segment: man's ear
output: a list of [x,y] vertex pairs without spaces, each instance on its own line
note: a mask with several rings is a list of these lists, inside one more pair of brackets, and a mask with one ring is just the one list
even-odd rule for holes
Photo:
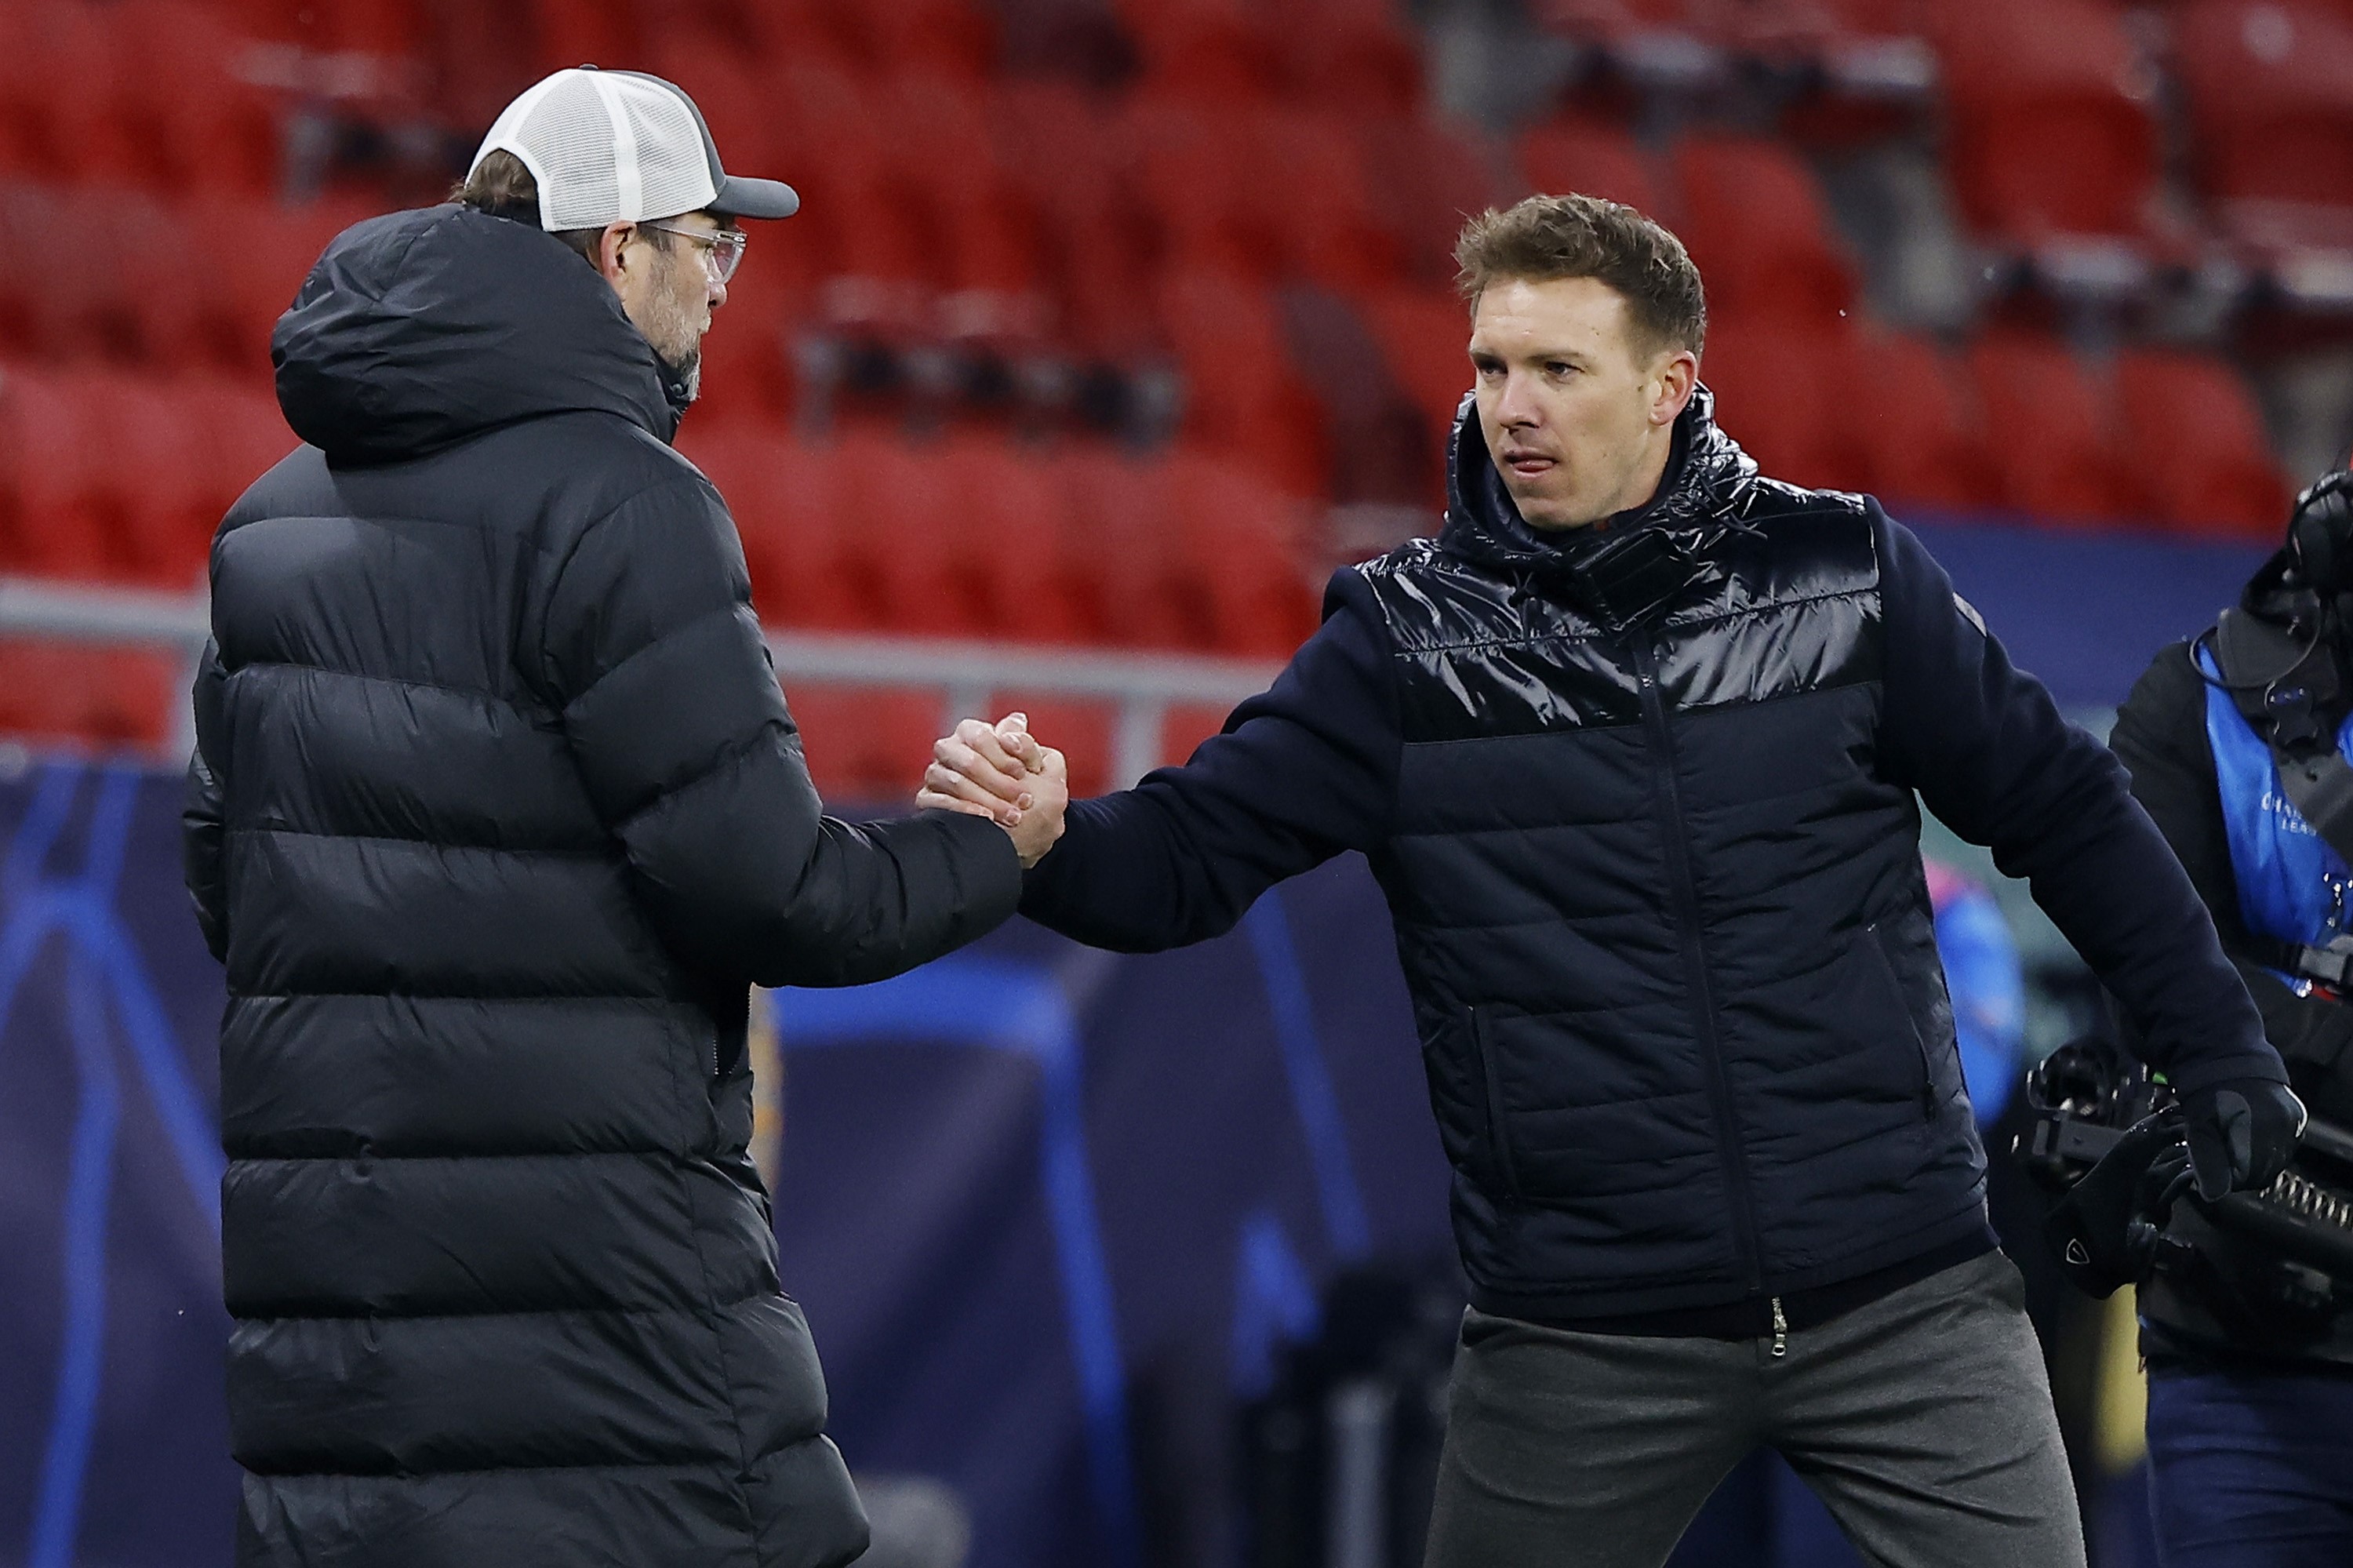
[[601,275],[617,287],[626,269],[625,254],[627,246],[635,236],[637,225],[623,221],[607,226],[599,235],[596,249],[596,266]]
[[1653,425],[1672,424],[1681,415],[1697,384],[1698,373],[1698,357],[1689,349],[1680,349],[1667,355],[1654,375],[1657,390],[1651,413]]

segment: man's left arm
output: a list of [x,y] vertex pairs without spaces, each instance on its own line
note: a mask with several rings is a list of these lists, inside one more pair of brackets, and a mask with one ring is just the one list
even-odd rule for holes
[[1934,814],[1967,839],[1989,847],[2003,873],[2028,880],[2034,897],[2124,1007],[2151,1065],[2163,1071],[2186,1105],[2202,1192],[2218,1197],[2224,1186],[2266,1184],[2286,1158],[2303,1118],[2246,989],[2222,951],[2205,907],[2161,835],[2131,794],[2123,766],[2091,736],[2066,722],[2041,682],[2017,669],[1927,551],[1906,529],[1875,514],[1884,621],[1882,764],[1889,778],[1916,789]]

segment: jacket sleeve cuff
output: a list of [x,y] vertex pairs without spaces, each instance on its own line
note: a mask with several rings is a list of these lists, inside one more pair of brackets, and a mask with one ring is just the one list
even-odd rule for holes
[[2277,1052],[2267,1044],[2253,1049],[2216,1055],[2201,1053],[2192,1061],[2159,1068],[2177,1093],[2189,1093],[2224,1082],[2240,1079],[2263,1079],[2285,1085],[2290,1078]]
[[1017,912],[1023,892],[1024,872],[1011,837],[993,821],[965,813],[943,810],[928,810],[917,813],[913,821],[927,828],[937,847],[937,861],[923,869],[943,877],[944,900],[959,911],[958,926],[974,936],[997,927]]

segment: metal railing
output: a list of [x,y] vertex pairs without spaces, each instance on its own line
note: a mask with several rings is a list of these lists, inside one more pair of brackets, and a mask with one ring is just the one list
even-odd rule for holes
[[[789,689],[797,684],[938,690],[942,696],[943,731],[956,718],[987,715],[998,694],[1102,700],[1115,712],[1110,773],[1114,788],[1131,783],[1163,760],[1164,720],[1173,705],[1227,707],[1266,688],[1280,666],[1270,662],[1184,655],[768,630],[767,640],[780,678]],[[0,635],[172,650],[193,670],[209,633],[209,608],[204,596],[72,585],[0,575]],[[171,748],[183,758],[192,741],[184,703]]]

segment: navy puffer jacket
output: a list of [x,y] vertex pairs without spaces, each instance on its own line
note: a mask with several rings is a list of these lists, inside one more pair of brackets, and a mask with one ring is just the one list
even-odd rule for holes
[[957,947],[1011,913],[1020,874],[1009,839],[986,820],[938,814],[860,828],[823,817],[766,655],[732,521],[713,488],[667,444],[676,422],[653,355],[596,273],[546,234],[463,208],[441,207],[372,219],[334,242],[276,333],[280,403],[305,444],[254,484],[222,524],[212,555],[214,649],[200,677],[186,848],[190,885],[230,991],[221,1042],[231,1439],[246,1476],[238,1560],[250,1568],[575,1568],[584,1563],[816,1567],[863,1550],[864,1517],[824,1427],[824,1384],[799,1309],[781,1293],[766,1200],[745,1153],[752,1116],[744,1042],[749,983],[839,984],[881,978]]
[[2019,875],[2146,1027],[2152,1058],[2185,1085],[2281,1070],[2189,885],[2099,743],[2063,721],[2041,684],[2015,669],[1917,542],[1866,498],[1770,482],[1714,423],[1704,388],[1683,415],[1659,494],[1608,531],[1662,530],[1697,555],[1691,581],[1646,616],[1603,615],[1571,569],[1593,541],[1539,535],[1518,517],[1465,410],[1444,532],[1334,577],[1324,626],[1265,695],[1244,705],[1187,765],[1074,810],[1067,837],[1029,876],[1024,912],[1083,940],[1131,949],[1163,948],[1226,929],[1267,885],[1347,848],[1365,852],[1389,901],[1452,1185],[1454,1227],[1476,1304],[1511,1316],[1570,1321],[1678,1314],[1833,1288],[1984,1236],[1983,1159],[1964,1092],[1918,852],[1919,799]]

